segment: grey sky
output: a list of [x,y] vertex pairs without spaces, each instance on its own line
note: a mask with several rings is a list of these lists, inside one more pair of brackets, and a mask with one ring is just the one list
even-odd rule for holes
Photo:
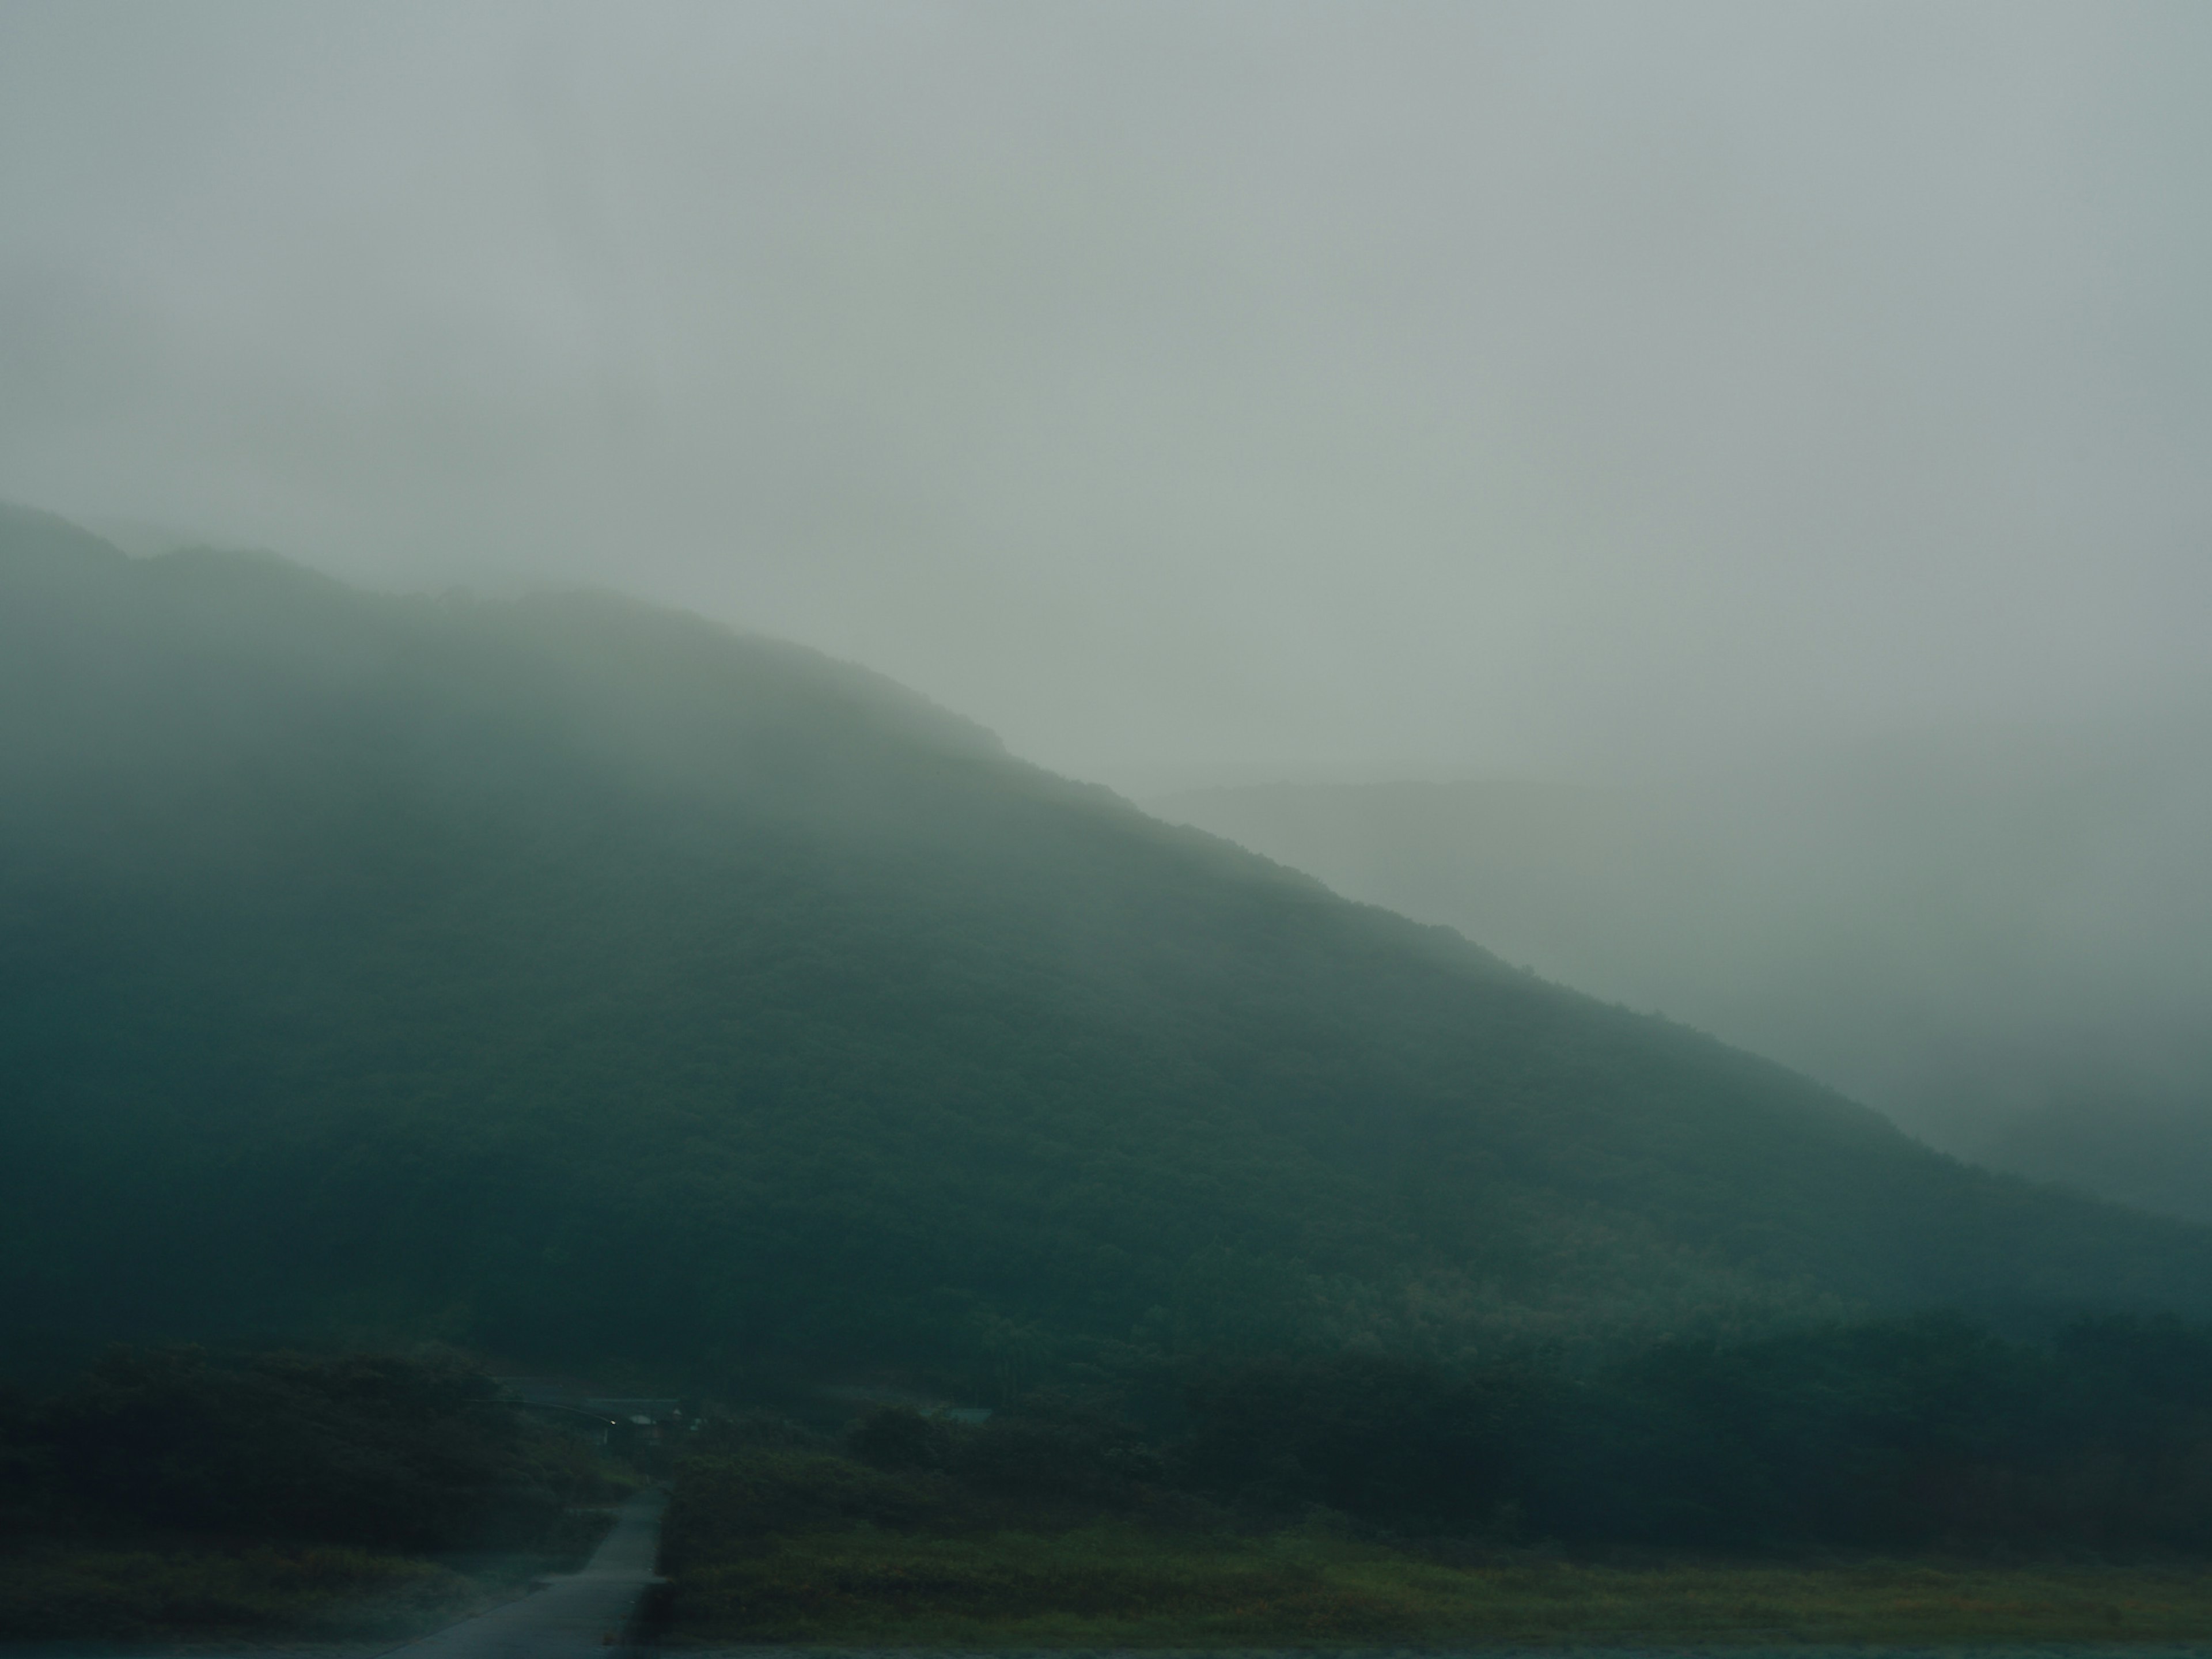
[[998,728],[1019,753],[1131,788],[1296,772],[1352,775],[1664,765],[1931,723],[2101,720],[2208,706],[2212,573],[2212,7],[2129,4],[1146,4],[126,5],[0,3],[0,495],[79,516],[270,546],[349,576],[401,586],[603,581],[858,658]]

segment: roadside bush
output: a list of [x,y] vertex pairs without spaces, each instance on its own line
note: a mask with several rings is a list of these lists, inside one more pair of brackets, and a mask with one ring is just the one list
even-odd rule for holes
[[1194,1430],[1183,1452],[1186,1478],[1223,1496],[1267,1508],[1317,1503],[1365,1520],[1413,1530],[1485,1530],[1540,1476],[1555,1439],[1562,1384],[1538,1374],[1507,1371],[1464,1375],[1416,1362],[1370,1356],[1319,1356],[1274,1361],[1253,1361],[1200,1372],[1190,1381],[1186,1399]]
[[845,1447],[854,1456],[876,1468],[891,1470],[933,1468],[943,1466],[951,1452],[952,1436],[948,1426],[926,1417],[912,1407],[892,1405],[876,1407],[854,1425],[845,1437]]
[[1141,1500],[1168,1480],[1168,1461],[1133,1424],[1048,1395],[1033,1401],[955,1440],[945,1462],[955,1476],[980,1489],[1018,1498],[1120,1510]]
[[941,1483],[916,1473],[892,1473],[827,1452],[763,1449],[692,1455],[681,1464],[661,1536],[663,1569],[673,1573],[700,1561],[750,1553],[775,1534],[828,1530],[862,1522],[892,1528],[912,1527],[947,1510],[947,1495]]
[[1826,1544],[1889,1549],[1998,1544],[2030,1548],[2212,1548],[2212,1333],[2165,1319],[2104,1318],[2069,1326],[2050,1346],[2008,1342],[1958,1316],[1933,1315],[1818,1328],[1734,1346],[1695,1342],[1662,1345],[1581,1389],[1566,1419],[1571,1430],[1530,1498],[1541,1526],[1560,1536],[1736,1549]]
[[142,1638],[154,1635],[209,1637],[305,1633],[319,1638],[403,1638],[481,1606],[486,1587],[440,1565],[343,1547],[312,1546],[283,1549],[263,1547],[242,1551],[46,1549],[0,1557],[0,1639],[40,1641]]
[[37,1414],[34,1439],[49,1462],[48,1510],[82,1523],[408,1548],[527,1543],[554,1530],[564,1507],[592,1485],[592,1477],[564,1447],[539,1442],[516,1423],[489,1379],[461,1363],[361,1355],[320,1357],[277,1352],[223,1364],[193,1349],[117,1351],[100,1362]]

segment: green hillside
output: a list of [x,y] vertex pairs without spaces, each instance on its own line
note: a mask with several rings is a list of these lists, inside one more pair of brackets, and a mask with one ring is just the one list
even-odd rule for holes
[[445,1336],[518,1357],[708,1367],[934,1369],[1011,1389],[1101,1354],[1346,1341],[1449,1356],[1516,1339],[1593,1337],[1805,1310],[1960,1303],[2005,1312],[2122,1304],[2212,1312],[2212,1233],[1987,1175],[1926,1151],[1872,1114],[1760,1060],[1535,980],[1447,932],[1340,899],[1298,874],[1007,757],[988,734],[873,676],[801,649],[604,596],[483,600],[366,594],[269,557],[199,551],[137,562],[56,520],[17,511],[0,519],[0,1054],[9,1155],[0,1160],[0,1320],[27,1346],[64,1349],[105,1339]]
[[1960,1157],[2203,1223],[2212,1216],[2212,899],[2203,851],[2212,840],[2212,766],[2199,715],[2170,706],[2086,728],[1951,731],[1850,747],[1811,744],[1787,755],[1583,785],[1508,779],[1357,783],[1279,782],[1195,790],[1143,803],[1151,810],[1315,875],[1343,894],[1456,929],[1545,976],[1698,1027],[1825,1082]]

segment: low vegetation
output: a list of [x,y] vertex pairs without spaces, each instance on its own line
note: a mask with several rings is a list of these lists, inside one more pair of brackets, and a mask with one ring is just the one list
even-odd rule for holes
[[1735,1346],[1668,1343],[1588,1376],[1524,1368],[1469,1373],[1367,1356],[1290,1358],[1190,1369],[1173,1415],[1145,1426],[1066,1398],[1037,1397],[977,1428],[886,1407],[833,1440],[774,1418],[732,1419],[710,1431],[681,1469],[664,1547],[678,1632],[688,1640],[1103,1646],[1651,1639],[1883,1641],[2204,1638],[2212,1615],[2212,1332],[2169,1321],[2082,1321],[2042,1345],[2007,1341],[1954,1317],[1822,1327]]
[[283,1636],[329,1638],[410,1636],[465,1616],[520,1590],[523,1564],[480,1564],[473,1573],[416,1558],[349,1547],[264,1543],[222,1545],[173,1540],[131,1547],[80,1543],[21,1547],[0,1556],[0,1635],[9,1638]]
[[414,1633],[514,1594],[532,1575],[574,1562],[605,1528],[605,1504],[623,1493],[622,1478],[573,1436],[520,1420],[483,1374],[454,1360],[272,1353],[224,1361],[187,1349],[117,1352],[52,1396],[10,1398],[0,1429],[0,1638],[270,1634],[370,1637]]
[[2202,1639],[2212,1628],[2212,1577],[2192,1567],[2000,1566],[1875,1559],[1829,1565],[1681,1562],[1619,1566],[1543,1559],[1450,1565],[1403,1549],[1291,1531],[1266,1536],[1165,1537],[1121,1526],[939,1539],[865,1530],[794,1537],[769,1554],[701,1571],[686,1579],[678,1616],[686,1638],[856,1644],[1073,1647],[1324,1646],[1481,1642],[1950,1643]]

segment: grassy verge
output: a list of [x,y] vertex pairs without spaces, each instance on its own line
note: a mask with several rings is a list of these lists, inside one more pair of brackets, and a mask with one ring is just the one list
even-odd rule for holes
[[1269,1646],[1623,1641],[1912,1644],[2184,1640],[2212,1637],[2212,1573],[2197,1568],[2005,1568],[1889,1562],[1828,1567],[1687,1565],[1632,1569],[1551,1562],[1456,1568],[1370,1544],[1293,1531],[1261,1537],[1170,1537],[1121,1524],[1059,1533],[930,1537],[865,1526],[782,1537],[756,1553],[694,1565],[678,1575],[673,1604],[677,1642],[766,1641],[836,1644],[1077,1647]]
[[607,1528],[609,1515],[586,1510],[568,1516],[550,1552],[468,1555],[440,1560],[341,1546],[223,1545],[190,1540],[127,1547],[73,1543],[27,1547],[0,1554],[0,1639],[301,1638],[326,1640],[408,1638],[438,1628],[517,1595],[538,1573],[574,1570]]
[[58,1548],[33,1550],[0,1559],[0,1632],[12,1638],[138,1638],[156,1635],[289,1634],[331,1638],[406,1635],[458,1619],[499,1598],[507,1588],[428,1561],[342,1547],[283,1548],[265,1546],[235,1550]]

